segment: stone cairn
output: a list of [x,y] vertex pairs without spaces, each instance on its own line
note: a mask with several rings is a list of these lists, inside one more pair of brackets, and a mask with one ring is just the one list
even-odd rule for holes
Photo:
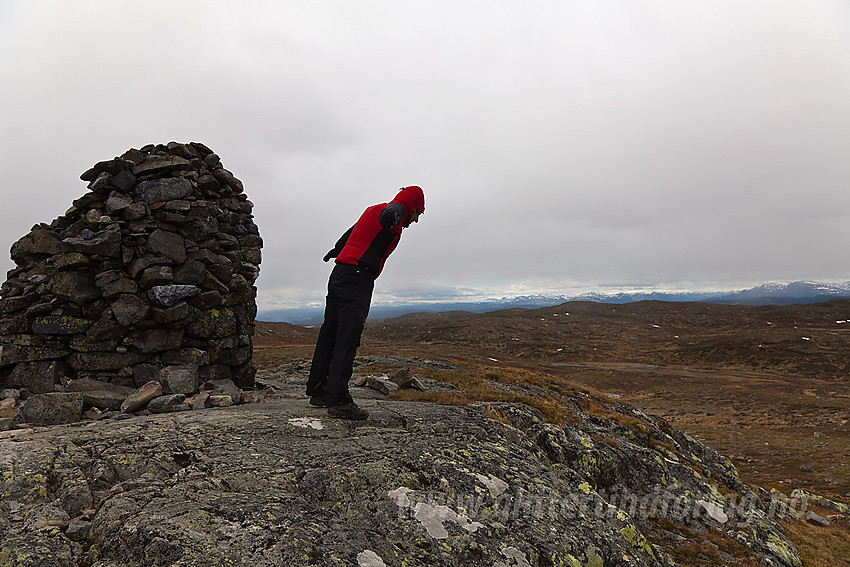
[[96,412],[169,411],[241,402],[242,390],[253,387],[252,339],[262,241],[241,182],[222,166],[219,156],[201,143],[172,143],[129,150],[120,157],[99,163],[81,175],[89,189],[65,214],[48,224],[39,224],[10,248],[15,266],[0,289],[0,430],[21,423],[52,424],[76,421],[87,408]]

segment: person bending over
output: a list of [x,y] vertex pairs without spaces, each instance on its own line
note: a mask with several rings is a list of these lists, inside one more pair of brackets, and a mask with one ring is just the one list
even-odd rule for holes
[[315,349],[306,390],[311,405],[328,408],[328,414],[337,417],[359,420],[368,418],[369,413],[358,407],[351,397],[348,385],[353,369],[353,363],[370,306],[375,279],[379,276],[389,255],[395,250],[404,229],[416,222],[425,211],[424,194],[420,186],[403,187],[390,203],[377,204],[367,208],[354,225],[342,235],[334,247],[322,258],[326,262],[335,257],[335,265],[329,278],[324,318]]

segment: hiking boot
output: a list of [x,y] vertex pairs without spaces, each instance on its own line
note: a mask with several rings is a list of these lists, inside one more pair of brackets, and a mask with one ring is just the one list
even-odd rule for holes
[[322,408],[330,406],[327,401],[324,397],[320,396],[312,396],[309,401],[309,404],[312,406]]
[[369,417],[369,413],[366,411],[359,408],[354,402],[332,406],[328,406],[328,414],[335,417],[354,420],[364,420]]

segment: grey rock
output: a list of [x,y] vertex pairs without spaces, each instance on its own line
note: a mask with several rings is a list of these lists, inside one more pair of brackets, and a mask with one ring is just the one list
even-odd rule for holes
[[140,288],[147,289],[159,285],[170,285],[173,279],[173,272],[171,266],[154,266],[144,270],[139,280]]
[[135,295],[129,294],[122,294],[116,300],[111,303],[111,309],[118,323],[125,328],[144,320],[147,316],[150,308],[148,304]]
[[212,406],[209,401],[210,395],[210,391],[202,391],[192,400],[191,407],[194,410],[202,410]]
[[116,212],[122,211],[134,203],[133,199],[129,196],[113,191],[110,195],[105,204],[106,214],[111,215]]
[[19,400],[21,394],[19,389],[8,388],[6,389],[0,390],[0,400],[9,399]]
[[98,274],[95,278],[95,285],[102,290],[103,296],[108,297],[124,293],[135,293],[139,290],[136,282],[127,277],[122,271],[116,270],[111,270]]
[[90,273],[75,271],[62,271],[54,275],[50,282],[49,287],[50,291],[61,299],[80,304],[90,302],[101,297],[101,291],[95,286],[93,277]]
[[162,365],[153,363],[141,363],[133,366],[133,381],[137,388],[143,386],[149,382],[156,381],[158,382],[159,374],[162,368]]
[[162,395],[163,391],[162,384],[158,381],[152,381],[143,385],[127,397],[120,407],[121,412],[127,413],[134,412],[143,408],[153,399]]
[[19,264],[26,262],[26,257],[30,255],[52,255],[60,253],[63,249],[60,240],[54,236],[45,226],[34,226],[30,233],[20,239],[11,246],[11,256],[12,260]]
[[41,394],[54,392],[55,386],[61,382],[62,378],[66,377],[69,373],[67,368],[63,363],[49,360],[30,362],[22,362],[16,365],[10,376],[10,384],[20,389],[26,389],[34,393]]
[[65,513],[72,517],[77,517],[85,511],[94,509],[94,499],[87,478],[81,469],[76,467],[56,468],[52,476],[58,498]]
[[162,353],[161,358],[163,363],[169,365],[192,365],[200,367],[205,366],[210,364],[210,356],[207,351],[195,348],[182,348],[180,349],[167,351]]
[[127,164],[121,159],[113,159],[99,162],[80,176],[80,179],[91,182],[105,172],[111,175],[115,175],[122,171],[127,169]]
[[58,392],[31,395],[22,405],[19,410],[18,415],[22,422],[37,425],[56,425],[76,422],[80,420],[83,408],[83,397],[81,393]]
[[[90,224],[94,224],[98,223],[101,217],[101,213],[96,209],[90,209],[84,216],[85,221]],[[90,238],[90,235],[87,235],[86,238]]]
[[170,307],[183,300],[199,295],[201,291],[196,285],[188,285],[174,284],[170,285],[153,286],[147,293],[152,303],[161,307]]
[[165,178],[143,181],[137,184],[134,190],[135,196],[137,200],[150,204],[178,199],[182,199],[191,195],[193,189],[191,184],[186,178]]
[[398,388],[409,389],[416,389],[422,391],[425,389],[421,382],[417,378],[413,376],[412,371],[410,367],[406,367],[401,369],[389,379],[400,387]]
[[119,345],[121,341],[120,339],[114,338],[99,340],[90,339],[88,335],[75,335],[71,340],[69,344],[70,348],[78,352],[114,351]]
[[212,407],[230,407],[233,403],[232,397],[228,395],[218,394],[209,394],[209,402]]
[[[55,469],[86,467],[105,494],[93,513],[87,540],[95,545],[100,564],[169,565],[190,558],[202,565],[226,564],[232,556],[256,567],[304,564],[311,553],[324,565],[385,561],[390,566],[402,559],[411,567],[462,565],[539,565],[554,557],[552,563],[644,567],[674,566],[668,553],[644,541],[654,527],[637,513],[628,518],[613,509],[621,500],[605,500],[580,462],[551,461],[531,434],[487,417],[480,406],[457,407],[385,401],[367,406],[373,417],[363,426],[329,419],[300,400],[283,400],[277,403],[179,415],[154,415],[130,422],[99,422],[97,427],[39,431],[8,445],[9,457],[0,462],[0,477],[10,477],[5,489],[31,495],[26,503],[32,516],[63,516],[40,511],[56,506],[47,481]],[[727,477],[724,465],[707,459],[701,464],[712,471],[710,483],[686,466],[670,466],[663,476],[627,474],[648,471],[659,453],[635,443],[612,423],[609,431],[620,444],[622,479],[638,502],[652,496],[652,486],[664,477],[672,497],[712,494],[712,483],[723,483],[730,492],[751,495],[746,485]],[[752,518],[737,518],[742,539],[762,563],[776,565],[801,564],[780,526],[755,505]],[[28,530],[3,543],[9,550],[48,549],[54,537],[45,531]],[[714,530],[714,542],[732,536],[695,517],[687,520],[693,529]],[[331,509],[333,538],[315,524],[316,518],[326,518]],[[566,424],[571,431],[604,425],[605,420]],[[530,408],[516,405],[512,409],[531,423],[538,419]],[[117,467],[117,447],[135,448]],[[222,527],[234,530],[234,537],[222,537]],[[695,443],[686,450],[706,455]],[[152,481],[149,471],[155,471],[164,481]],[[63,565],[84,563],[69,556]],[[292,536],[281,541],[281,530],[289,530]],[[8,474],[15,470],[32,471],[26,475]]]
[[58,360],[69,354],[70,350],[61,348],[30,346],[26,345],[4,344],[0,343],[0,367],[13,365],[22,362],[46,361],[51,360]]
[[55,268],[60,271],[65,270],[70,270],[82,268],[90,266],[94,263],[90,258],[78,252],[69,252],[60,255],[55,259]]
[[233,309],[227,308],[213,309],[205,311],[199,313],[197,319],[187,327],[187,334],[194,337],[208,339],[221,338],[231,336],[237,333],[237,321]]
[[210,153],[204,157],[204,164],[211,168],[220,167],[220,157],[214,153]]
[[68,525],[65,534],[71,541],[80,542],[84,542],[87,538],[90,528],[91,522],[82,520],[71,520]]
[[103,172],[94,179],[87,187],[91,191],[98,194],[106,194],[109,190],[113,176],[110,172]]
[[148,209],[145,203],[138,202],[134,202],[121,211],[121,218],[125,221],[135,221],[144,218],[148,213]]
[[805,522],[821,527],[829,527],[832,523],[827,519],[812,511],[807,511],[805,515]]
[[96,321],[89,329],[86,334],[86,339],[94,341],[98,341],[110,339],[116,339],[122,337],[125,331],[120,324],[109,316],[109,312],[104,312],[99,320]]
[[223,299],[221,293],[214,290],[202,292],[199,297],[202,302],[209,308],[216,307],[222,304]]
[[30,295],[11,297],[0,300],[0,315],[5,315],[26,309],[36,300],[37,296],[34,294],[28,294]]
[[222,185],[228,185],[235,193],[242,193],[244,190],[242,182],[233,176],[231,172],[225,169],[221,168],[212,170],[212,174],[217,181]]
[[157,397],[150,401],[147,406],[147,409],[153,413],[162,413],[185,410],[190,408],[182,403],[186,400],[185,394],[172,394]]
[[[174,170],[178,171],[188,169],[189,163],[187,160],[178,156],[168,155],[170,156],[151,156],[133,167],[133,173],[137,176],[160,174]],[[168,199],[158,199],[163,201]]]
[[193,285],[198,286],[202,285],[209,275],[205,265],[201,261],[190,259],[174,271],[174,279],[176,283]]
[[119,258],[121,250],[121,230],[117,222],[109,225],[103,230],[93,234],[89,239],[82,236],[78,237],[67,238],[62,241],[65,245],[80,253],[87,255],[96,255],[111,258]]
[[149,251],[155,255],[164,256],[179,264],[186,262],[187,256],[184,238],[176,233],[158,229],[150,235],[146,246]]
[[131,346],[144,353],[149,353],[167,351],[179,348],[183,337],[183,329],[151,328],[153,329],[138,329],[131,332],[127,335],[122,344],[126,346]]
[[249,361],[249,362],[240,366],[233,368],[232,374],[234,382],[239,388],[246,389],[253,388],[255,384],[256,368],[253,363],[253,361]]
[[87,379],[76,379],[70,381],[66,386],[66,391],[73,392],[78,392],[82,394],[85,405],[111,410],[118,410],[126,398],[133,392],[132,388],[117,385],[97,380]]
[[204,383],[211,382],[217,382],[225,380],[232,380],[233,374],[231,367],[221,364],[217,364],[215,365],[203,366],[199,367],[199,381]]
[[170,211],[187,212],[191,210],[191,202],[184,200],[173,200],[165,204],[163,208]]
[[132,190],[136,183],[136,177],[127,169],[116,174],[111,181],[111,185],[123,193],[128,193]]
[[370,376],[367,379],[366,385],[371,388],[375,389],[386,395],[388,395],[397,390],[400,387],[395,383],[384,377]]
[[189,323],[194,320],[198,311],[184,302],[180,302],[173,306],[168,308],[152,308],[153,320],[161,324],[170,324],[181,320]]
[[165,367],[160,371],[159,380],[163,385],[165,393],[178,394],[184,394],[189,395],[195,393],[198,389],[198,367],[193,365],[182,365]]
[[127,266],[127,272],[131,278],[136,278],[148,268],[158,265],[168,265],[172,263],[172,260],[164,256],[153,256],[147,255],[140,258],[136,258],[129,262]]
[[238,388],[232,380],[226,379],[206,382],[202,386],[204,391],[209,391],[211,396],[214,395],[225,395],[231,397],[231,403],[235,405],[243,402],[244,395],[241,389]]
[[90,320],[76,317],[60,315],[49,315],[47,316],[40,316],[35,318],[32,327],[32,333],[46,335],[71,335],[84,333],[92,326],[94,322]]
[[96,372],[101,371],[114,371],[137,364],[146,360],[147,356],[141,353],[126,353],[78,352],[70,355],[66,358],[67,363],[73,370],[78,371]]

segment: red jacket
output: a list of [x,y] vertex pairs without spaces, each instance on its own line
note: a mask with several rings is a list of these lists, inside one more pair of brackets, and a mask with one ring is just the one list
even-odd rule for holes
[[325,261],[336,256],[336,263],[349,264],[364,268],[376,278],[380,275],[387,258],[397,246],[403,229],[410,225],[410,213],[415,212],[424,213],[425,207],[423,190],[417,186],[409,186],[401,189],[395,198],[389,203],[382,203],[367,208],[355,225],[342,236],[331,251],[324,257]]

